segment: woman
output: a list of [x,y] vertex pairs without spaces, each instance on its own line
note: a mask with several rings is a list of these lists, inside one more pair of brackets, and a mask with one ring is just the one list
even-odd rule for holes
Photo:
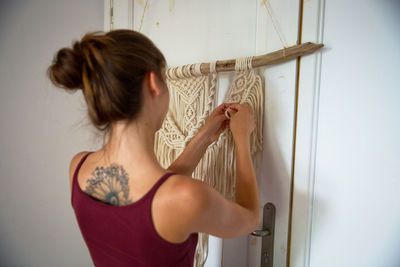
[[[71,201],[82,234],[95,266],[192,266],[199,231],[219,237],[229,238],[247,235],[258,227],[260,216],[258,190],[250,154],[250,134],[255,126],[253,112],[250,106],[224,103],[217,107],[207,119],[203,126],[172,165],[166,170],[159,163],[154,152],[154,134],[161,126],[169,108],[169,93],[165,79],[166,61],[162,53],[146,36],[132,30],[115,30],[105,33],[96,32],[86,34],[81,41],[76,41],[71,48],[60,49],[55,56],[52,64],[48,69],[48,76],[55,85],[70,90],[82,89],[88,108],[88,113],[92,123],[108,137],[102,148],[97,151],[77,153],[71,161],[70,168]],[[191,177],[193,171],[209,145],[228,127],[232,133],[235,141],[237,163],[236,202],[228,201],[217,191],[205,183]],[[225,117],[225,110],[231,115]]]

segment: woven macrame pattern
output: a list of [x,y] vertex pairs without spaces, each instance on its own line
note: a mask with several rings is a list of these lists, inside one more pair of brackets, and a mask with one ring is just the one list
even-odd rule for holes
[[[216,107],[218,91],[217,81],[218,75],[215,69],[216,62],[212,61],[210,65],[210,74],[205,75],[200,72],[200,63],[168,68],[167,73],[167,84],[170,91],[170,103],[168,112],[161,128],[155,133],[155,152],[160,164],[167,169],[183,151],[187,145],[204,124],[206,119]],[[217,190],[226,198],[233,201],[235,197],[235,181],[236,169],[234,140],[231,131],[227,129],[210,145],[194,171],[193,178],[205,182]],[[263,94],[262,79],[251,67],[251,57],[237,59],[235,66],[235,78],[227,92],[223,102],[230,103],[237,103],[250,105],[253,109],[255,118],[256,126],[250,137],[251,153],[253,155],[262,150],[263,108],[264,101]],[[195,256],[194,266],[199,267],[203,266],[208,256],[208,234],[200,233]],[[254,160],[256,167],[258,162]]]

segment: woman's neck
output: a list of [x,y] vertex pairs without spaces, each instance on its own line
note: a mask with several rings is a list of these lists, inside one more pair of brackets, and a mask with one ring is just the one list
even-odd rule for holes
[[123,164],[128,164],[136,169],[135,167],[143,169],[147,169],[162,168],[157,159],[154,150],[154,143],[155,129],[149,123],[137,121],[139,122],[134,122],[124,128],[126,124],[122,123],[118,123],[114,125],[112,132],[108,141],[102,149],[106,158],[106,161],[116,161]]

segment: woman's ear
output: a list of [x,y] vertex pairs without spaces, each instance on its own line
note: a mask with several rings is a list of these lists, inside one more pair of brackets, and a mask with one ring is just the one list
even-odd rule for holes
[[151,71],[147,73],[146,74],[145,80],[146,79],[148,80],[147,85],[148,83],[148,89],[151,95],[154,96],[158,96],[160,93],[160,89],[157,82],[157,78],[156,74],[152,71]]

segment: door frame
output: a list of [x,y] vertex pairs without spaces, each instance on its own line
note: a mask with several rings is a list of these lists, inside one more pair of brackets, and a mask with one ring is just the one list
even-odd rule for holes
[[[297,120],[295,141],[294,164],[294,174],[292,192],[291,226],[290,231],[288,258],[288,266],[293,267],[308,267],[310,264],[310,259],[312,236],[312,228],[314,217],[314,189],[318,131],[319,113],[319,104],[321,69],[321,60],[323,48],[313,54],[305,56],[300,59],[298,95]],[[303,7],[301,35],[301,41],[306,42],[323,43],[324,24],[325,4],[325,0],[311,0],[307,1],[302,0]]]
[[134,10],[134,0],[104,0],[104,31],[109,31],[115,28],[122,28],[134,30],[134,16],[133,18]]

